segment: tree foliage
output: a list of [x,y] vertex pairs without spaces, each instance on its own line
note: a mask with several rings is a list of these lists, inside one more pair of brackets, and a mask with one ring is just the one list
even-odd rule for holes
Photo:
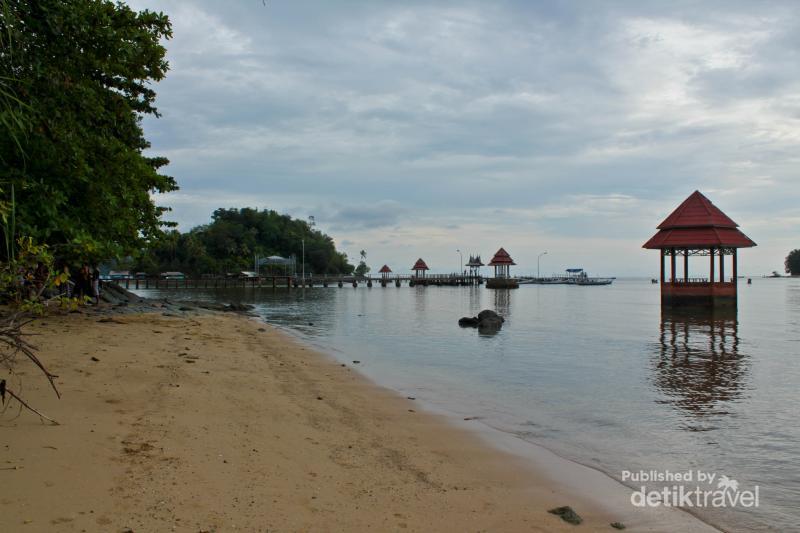
[[103,259],[128,253],[161,233],[163,208],[155,206],[150,193],[175,190],[175,181],[157,170],[168,162],[163,158],[144,156],[143,151],[149,147],[140,125],[143,115],[157,115],[151,83],[163,79],[168,66],[161,40],[171,36],[171,25],[166,15],[145,11],[137,13],[123,4],[102,0],[2,0],[0,19],[0,126],[0,186],[6,196],[12,188],[16,191],[15,213],[17,233],[48,245],[57,256],[67,259]]
[[785,260],[785,269],[786,273],[793,275],[800,275],[800,249],[795,249],[789,253]]
[[367,254],[365,250],[362,249],[360,252],[360,260],[358,264],[355,269],[354,274],[359,277],[365,277],[369,273],[371,269],[366,263]]
[[152,274],[167,271],[179,271],[190,275],[221,274],[253,269],[255,256],[264,257],[275,255],[286,257],[296,256],[297,268],[301,269],[302,247],[305,241],[306,271],[315,273],[350,274],[354,267],[348,263],[346,255],[337,251],[332,238],[318,230],[308,222],[280,214],[274,210],[240,209],[219,209],[214,212],[210,224],[197,227],[186,233],[171,231],[145,252],[134,268]]

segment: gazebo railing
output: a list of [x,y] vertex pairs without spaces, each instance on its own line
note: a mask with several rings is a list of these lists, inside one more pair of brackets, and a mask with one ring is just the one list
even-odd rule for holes
[[[712,281],[707,278],[675,278],[673,279],[666,279],[664,283],[669,283],[679,285],[689,285],[694,284],[699,285],[712,283]],[[735,282],[735,279],[731,278],[721,282],[714,279],[713,283],[730,283]]]

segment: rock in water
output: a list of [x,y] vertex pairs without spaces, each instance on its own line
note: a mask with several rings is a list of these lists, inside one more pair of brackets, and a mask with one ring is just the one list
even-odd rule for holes
[[484,310],[479,313],[477,317],[480,322],[487,319],[499,320],[501,323],[505,321],[502,317],[495,312],[491,310]]
[[477,327],[480,320],[476,317],[462,317],[458,322],[459,326],[464,327]]
[[577,525],[582,523],[582,518],[569,506],[556,507],[558,508],[551,509],[547,512],[556,515],[560,517],[565,521],[571,524]]
[[495,333],[501,329],[504,322],[503,318],[495,312],[490,310],[484,310],[479,313],[477,317],[462,317],[458,322],[459,326],[464,327],[478,327],[480,334],[490,334]]
[[498,332],[502,327],[503,323],[503,319],[500,317],[488,317],[480,320],[477,327],[480,333],[484,334]]

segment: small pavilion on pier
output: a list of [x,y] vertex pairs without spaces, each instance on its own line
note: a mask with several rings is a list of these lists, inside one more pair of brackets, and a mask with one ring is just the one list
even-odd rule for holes
[[485,265],[482,263],[480,255],[470,255],[468,261],[465,266],[469,268],[469,276],[474,279],[480,278],[480,268]]
[[[753,247],[757,244],[738,229],[738,224],[727,216],[699,191],[695,191],[657,227],[659,231],[642,247],[660,250],[660,278],[662,306],[736,306],[737,298],[738,259],[737,248]],[[708,278],[689,277],[689,259],[693,257],[708,256]],[[731,258],[731,278],[725,278],[726,256]],[[683,256],[683,276],[679,277],[677,269],[677,258]],[[669,274],[666,269],[666,259],[669,258]]]
[[411,270],[415,272],[415,278],[425,278],[425,273],[429,268],[423,259],[419,258],[413,266]]
[[518,288],[518,281],[510,276],[510,266],[517,265],[508,253],[501,247],[492,258],[489,265],[494,267],[495,273],[494,277],[487,280],[486,288]]
[[[385,263],[379,271],[380,275],[381,275],[381,279],[380,283],[382,287],[386,287],[389,280],[389,275],[393,272]],[[399,278],[396,282],[397,286],[399,286]]]

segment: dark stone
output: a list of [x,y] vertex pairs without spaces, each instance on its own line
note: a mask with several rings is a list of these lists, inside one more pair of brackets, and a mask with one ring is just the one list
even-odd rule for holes
[[360,360],[353,360],[352,362],[355,364],[360,364]]
[[178,310],[183,311],[192,311],[196,308],[184,306],[182,306],[178,308],[180,309]]
[[477,327],[480,334],[493,334],[500,330],[504,321],[503,317],[502,317],[495,312],[490,310],[484,310],[479,313],[477,317],[462,317],[458,322],[459,326],[464,327]]
[[486,334],[495,333],[501,329],[503,324],[503,319],[499,317],[487,317],[479,322],[477,328],[478,326],[479,333]]
[[225,310],[233,312],[244,312],[252,310],[254,307],[248,304],[234,303],[226,305]]
[[615,529],[622,530],[626,529],[626,527],[623,523],[619,522],[614,522],[610,524],[611,527]]
[[548,510],[549,513],[556,515],[560,517],[566,522],[576,525],[581,524],[583,520],[570,506],[563,506]]
[[459,326],[464,327],[477,327],[480,320],[476,317],[462,317],[458,322]]
[[501,323],[504,322],[504,319],[494,311],[490,310],[483,310],[478,314],[477,318],[481,321],[488,319],[495,319],[500,321]]
[[93,357],[92,355],[91,360],[95,362],[99,362],[100,360],[100,359],[94,356]]

